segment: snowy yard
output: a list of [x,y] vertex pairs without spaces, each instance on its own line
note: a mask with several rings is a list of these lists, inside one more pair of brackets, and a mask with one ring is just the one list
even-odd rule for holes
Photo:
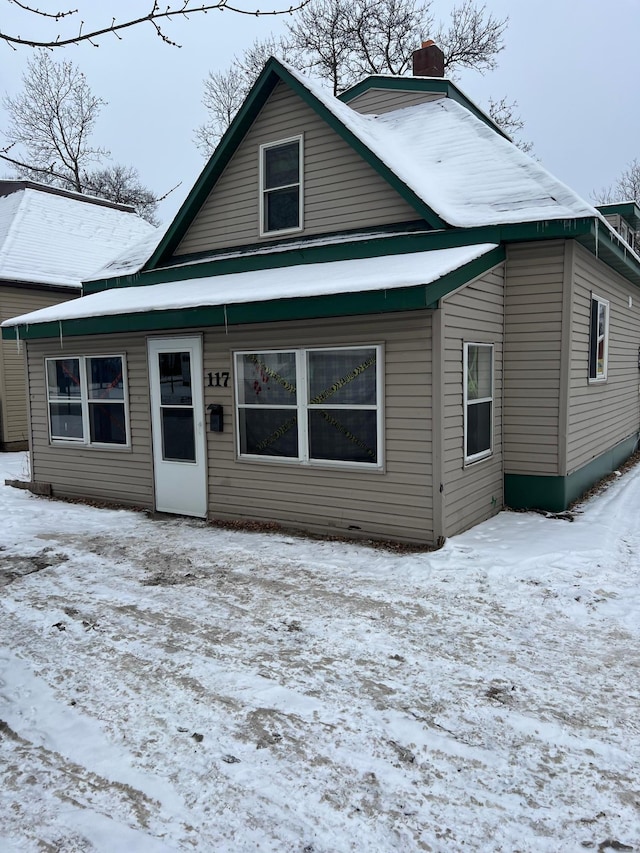
[[[640,850],[640,470],[638,466],[584,506],[573,523],[532,514],[504,513],[431,553],[396,554],[351,544],[216,529],[192,520],[152,520],[141,514],[56,502],[0,485],[0,850],[7,851],[264,851],[319,853],[413,851],[517,851]],[[23,454],[0,454],[0,482],[22,472]]]

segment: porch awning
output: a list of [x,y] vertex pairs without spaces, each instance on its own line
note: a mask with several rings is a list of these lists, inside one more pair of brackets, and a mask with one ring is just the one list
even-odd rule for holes
[[143,286],[110,289],[13,318],[2,323],[4,338],[36,338],[129,330],[146,330],[280,320],[296,317],[329,316],[434,307],[441,296],[473,279],[502,260],[505,251],[494,243],[397,255],[322,263],[237,273]]

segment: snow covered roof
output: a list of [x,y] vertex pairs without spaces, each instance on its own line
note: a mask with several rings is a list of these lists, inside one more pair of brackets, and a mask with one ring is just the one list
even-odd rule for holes
[[3,327],[29,325],[93,317],[235,304],[305,297],[386,290],[429,284],[495,249],[496,244],[477,245],[365,259],[349,260],[229,274],[182,281],[135,287],[114,288],[10,319],[2,323]]
[[37,283],[80,289],[82,281],[101,267],[112,257],[144,236],[156,233],[156,229],[131,210],[77,194],[60,192],[29,182],[3,182],[0,186],[0,280]]
[[320,102],[398,177],[450,226],[469,227],[599,215],[596,209],[546,170],[535,160],[523,152],[454,100],[444,98],[377,115],[362,115],[333,96],[322,82],[310,78],[283,62],[285,69]]
[[361,114],[333,95],[323,82],[309,77],[273,56],[269,61],[171,225],[139,269],[144,271],[175,263],[174,253],[221,175],[278,82],[288,86],[355,150],[415,208],[417,218],[425,219],[433,229],[488,227],[588,218],[606,222],[596,209],[518,148],[478,115],[450,96],[380,114]]

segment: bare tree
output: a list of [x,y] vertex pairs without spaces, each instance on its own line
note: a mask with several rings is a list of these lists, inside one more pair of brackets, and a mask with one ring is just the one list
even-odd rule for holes
[[616,180],[614,184],[592,193],[594,200],[599,204],[606,204],[615,202],[632,201],[640,204],[640,161],[636,158],[630,162],[628,166],[624,169]]
[[91,146],[90,138],[104,101],[93,95],[82,72],[68,60],[56,64],[45,51],[39,51],[27,62],[27,70],[23,77],[23,91],[14,98],[7,96],[2,100],[9,115],[9,122],[5,135],[12,153],[19,149],[27,161],[22,168],[25,177],[34,178],[50,183],[63,180],[68,188],[82,192],[83,173],[110,153],[105,149]]
[[506,134],[510,136],[516,145],[525,153],[530,153],[533,148],[533,143],[520,138],[519,135],[524,127],[524,122],[516,111],[517,107],[517,102],[508,102],[505,97],[497,101],[490,97],[489,102],[489,116]]
[[466,0],[452,9],[449,27],[439,26],[434,39],[445,55],[445,70],[450,73],[458,68],[472,68],[482,73],[497,68],[497,54],[504,49],[503,37],[509,19],[498,19],[486,11],[485,4],[479,7],[471,0]]
[[160,199],[141,185],[137,171],[131,167],[110,165],[105,167],[102,162],[110,156],[108,149],[92,144],[91,139],[101,108],[107,103],[93,94],[82,72],[70,61],[54,62],[48,51],[40,50],[30,58],[23,79],[23,91],[15,97],[6,96],[3,100],[9,119],[5,133],[7,144],[0,149],[0,159],[10,164],[18,176],[82,193],[89,193],[116,201],[131,203],[144,218],[154,222],[155,207]]
[[207,120],[195,130],[195,141],[198,148],[205,154],[210,153],[214,148],[240,107],[259,73],[269,56],[277,53],[283,55],[286,51],[286,46],[271,37],[265,40],[255,40],[240,58],[236,57],[228,69],[221,72],[210,72],[204,82],[203,104],[207,113]]
[[[55,9],[51,11],[21,0],[0,0],[20,9],[24,13],[27,29],[36,17],[48,25],[48,34],[41,39],[25,34],[0,30],[0,39],[15,49],[19,46],[53,49],[87,41],[95,46],[100,37],[114,35],[121,41],[121,31],[148,23],[163,42],[176,47],[180,46],[166,34],[162,28],[164,24],[180,17],[188,19],[192,15],[217,10],[252,16],[272,16],[290,13],[304,6],[307,0],[303,0],[289,7],[281,7],[259,10],[251,1],[245,6],[242,0],[238,0],[238,5],[233,5],[225,0],[212,3],[204,3],[199,0],[181,0],[161,6],[157,0],[129,0],[129,5],[137,5],[140,13],[130,15],[121,20],[110,14],[107,3],[97,3],[93,0],[87,0],[82,9],[82,0],[75,0],[80,4],[78,8],[66,10]],[[51,4],[51,0],[40,0],[44,4]],[[97,23],[102,16],[103,22]]]
[[[410,71],[414,47],[433,32],[435,25],[431,10],[431,0],[310,0],[287,25],[287,34],[278,42],[271,41],[272,53],[283,57],[299,68],[310,71],[328,82],[336,95],[367,75],[381,73],[401,75]],[[503,37],[509,19],[497,19],[471,0],[465,0],[453,8],[448,26],[440,24],[436,35],[445,55],[445,67],[450,76],[459,68],[472,67],[482,72],[495,67],[497,54],[503,49]],[[196,132],[196,143],[204,155],[210,154],[249,90],[257,71],[246,55],[235,58],[229,71],[210,75],[205,82],[204,104],[209,118]],[[264,43],[257,43],[263,47],[254,56],[265,56]]]
[[95,170],[87,175],[83,187],[83,192],[115,202],[132,206],[140,216],[152,224],[157,226],[159,222],[155,214],[159,199],[155,194],[141,183],[138,172],[134,167],[117,164],[111,164]]

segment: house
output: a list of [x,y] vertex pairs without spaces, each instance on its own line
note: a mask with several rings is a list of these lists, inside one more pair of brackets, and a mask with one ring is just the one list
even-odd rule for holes
[[[82,279],[99,269],[119,250],[155,230],[129,207],[23,180],[0,180],[0,321],[80,296]],[[0,450],[26,449],[28,432],[23,357],[16,347],[5,340],[0,346]]]
[[484,113],[443,77],[439,48],[429,44],[414,53],[414,77],[372,76],[335,99],[322,85],[272,57],[180,210],[161,238],[123,253],[84,285],[84,298],[5,321],[2,335],[25,346],[31,404],[30,442],[34,483],[51,485],[54,495],[94,498],[201,518],[259,520],[317,532],[429,544],[468,528],[510,505],[559,511],[636,449],[639,428],[640,258],[614,224],[637,227],[636,205],[611,206],[602,214],[511,143]]

